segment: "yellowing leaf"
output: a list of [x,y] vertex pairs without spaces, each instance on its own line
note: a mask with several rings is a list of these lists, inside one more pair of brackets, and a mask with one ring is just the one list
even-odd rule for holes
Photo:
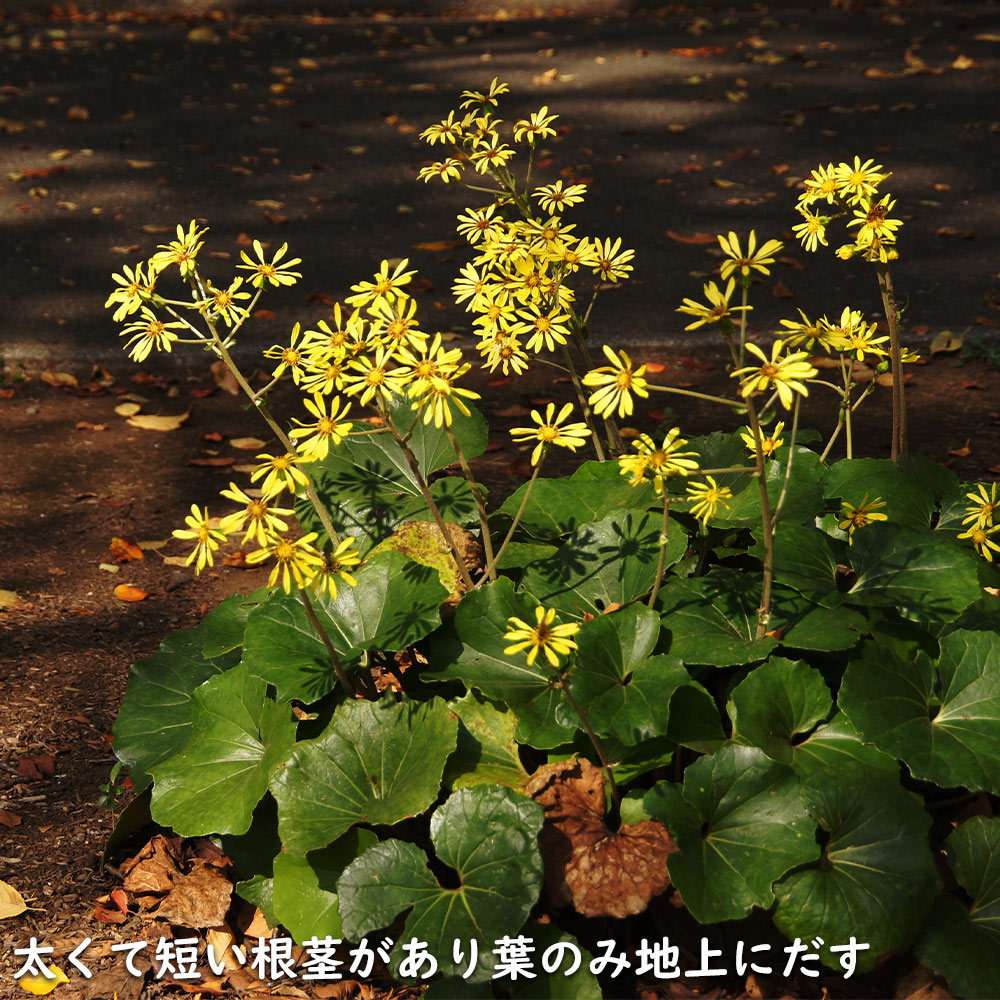
[[72,374],[65,372],[54,372],[50,370],[42,372],[39,376],[41,380],[54,387],[67,386],[78,386],[78,380]]
[[12,885],[0,880],[0,919],[16,916],[28,909],[27,905],[18,891]]
[[127,159],[126,161],[128,165],[134,169],[148,169],[155,166],[155,161],[142,160],[138,159]]
[[440,252],[456,248],[464,244],[464,241],[456,240],[439,240],[433,241],[421,242],[413,245],[412,249],[433,252]]
[[125,402],[116,406],[114,412],[118,415],[124,417],[130,417],[140,412],[141,408],[140,404],[133,402]]
[[234,438],[230,442],[231,447],[241,450],[248,450],[259,451],[265,447],[265,442],[257,438],[251,437]]
[[134,542],[128,539],[116,536],[111,539],[110,546],[110,550],[114,559],[118,562],[129,562],[144,559],[144,554],[141,548]]
[[149,595],[141,589],[128,584],[120,584],[114,588],[114,594],[119,600],[127,602],[135,602],[143,600]]
[[948,353],[959,350],[962,347],[963,339],[961,335],[953,335],[949,330],[942,330],[932,339],[929,349],[931,355],[939,353]]
[[18,980],[18,984],[22,989],[31,994],[40,996],[49,994],[61,984],[70,981],[61,968],[53,964],[47,968],[52,975],[50,979],[40,975],[25,976]]
[[0,609],[14,605],[20,600],[19,596],[16,592],[9,590],[0,590]]
[[174,415],[138,415],[128,418],[128,424],[136,428],[166,432],[176,430],[190,417],[190,410],[182,414]]

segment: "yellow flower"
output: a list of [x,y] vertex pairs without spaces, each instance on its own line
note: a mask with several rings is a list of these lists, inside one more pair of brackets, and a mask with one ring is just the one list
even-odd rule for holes
[[[784,443],[780,436],[784,427],[784,421],[778,421],[771,432],[766,438],[762,434],[761,447],[764,458],[772,456],[777,449]],[[756,448],[755,439],[751,428],[745,426],[739,433],[751,455],[756,455]]]
[[549,126],[559,115],[548,115],[548,106],[544,106],[538,111],[531,115],[530,119],[522,119],[514,123],[513,130],[515,141],[526,140],[533,144],[540,138],[554,137],[557,131]]
[[199,239],[208,229],[198,229],[196,221],[191,221],[187,233],[180,224],[176,228],[177,239],[165,245],[160,245],[156,254],[149,260],[149,267],[152,274],[157,274],[172,264],[178,265],[182,277],[186,278],[193,274],[196,268],[196,256],[203,244]]
[[295,385],[299,384],[303,373],[303,368],[306,358],[302,347],[298,346],[298,340],[301,332],[300,324],[296,321],[291,332],[288,346],[274,345],[263,352],[264,357],[274,360],[279,360],[279,363],[272,372],[272,378],[278,378],[289,368]]
[[508,617],[510,627],[503,637],[514,644],[504,649],[504,655],[510,655],[530,648],[527,659],[529,665],[533,664],[539,651],[543,652],[550,666],[557,669],[559,665],[558,657],[567,655],[578,646],[570,637],[579,631],[581,625],[574,623],[554,626],[555,609],[540,606],[535,609],[536,625],[532,626],[517,617]]
[[453,158],[447,158],[446,160],[429,164],[420,169],[417,176],[425,182],[436,178],[447,184],[453,180],[460,180],[463,165],[461,160]]
[[222,289],[214,287],[210,281],[206,281],[207,297],[198,304],[199,311],[206,315],[211,314],[212,319],[221,318],[227,326],[231,326],[235,321],[246,316],[246,310],[240,307],[239,301],[251,298],[250,292],[240,291],[244,279],[237,276],[228,288]]
[[715,282],[709,282],[703,286],[703,291],[710,304],[706,305],[686,298],[683,305],[675,310],[696,317],[695,321],[686,326],[684,330],[692,330],[710,322],[719,323],[736,312],[752,310],[751,306],[730,306],[730,301],[736,286],[735,279],[730,277],[724,292],[719,289]]
[[617,356],[608,345],[603,345],[602,350],[612,365],[591,370],[582,380],[582,384],[588,388],[599,387],[587,400],[599,417],[608,417],[617,410],[618,417],[630,415],[634,409],[632,392],[642,398],[648,398],[647,381],[642,377],[646,369],[645,364],[633,369],[631,360],[625,351],[621,350]]
[[823,317],[820,322],[827,332],[826,343],[829,347],[859,361],[864,360],[866,353],[885,358],[887,352],[881,345],[889,340],[889,336],[875,337],[877,325],[865,323],[862,312],[845,307],[841,315],[839,324],[835,324]]
[[268,497],[252,498],[231,482],[229,490],[222,490],[220,495],[244,505],[243,509],[223,517],[219,526],[226,532],[235,532],[247,527],[240,544],[252,539],[260,546],[266,545],[266,535],[288,531],[288,524],[281,518],[294,516],[294,510],[289,508],[270,507]]
[[629,263],[634,257],[634,250],[626,249],[622,251],[621,246],[622,241],[620,237],[613,242],[607,238],[602,244],[600,240],[594,240],[594,250],[596,257],[596,263],[593,268],[595,274],[605,281],[616,282],[620,279],[626,279],[633,270],[633,266]]
[[817,201],[825,201],[832,206],[840,191],[841,183],[832,162],[825,166],[818,166],[803,183],[806,190],[799,198],[799,205],[807,205]]
[[971,540],[977,552],[986,559],[992,561],[994,557],[992,552],[1000,552],[1000,545],[993,541],[992,536],[1000,531],[1000,524],[989,528],[982,524],[978,524],[956,537],[963,539],[967,538]]
[[[886,254],[885,245],[895,243],[895,231],[903,224],[901,220],[888,218],[888,213],[892,211],[895,201],[888,194],[875,204],[867,196],[859,199],[858,208],[854,209],[854,218],[847,222],[847,228],[855,226],[859,227],[855,237],[857,246],[864,250],[876,249],[881,254]],[[887,258],[882,256],[883,261]]]
[[307,410],[317,419],[307,424],[294,419],[295,423],[301,425],[289,431],[289,437],[294,440],[305,438],[297,447],[304,461],[324,460],[327,456],[331,442],[336,447],[350,432],[354,424],[345,420],[352,404],[347,404],[340,411],[340,399],[335,397],[329,401],[329,412],[327,412],[327,398],[316,392],[312,400],[304,399],[303,403]]
[[745,344],[747,350],[758,357],[762,362],[760,366],[748,366],[733,372],[730,376],[741,378],[741,393],[745,399],[755,392],[764,391],[772,387],[776,389],[781,403],[787,410],[792,406],[793,392],[808,396],[808,390],[803,383],[815,377],[819,372],[807,362],[807,352],[796,352],[780,358],[785,343],[777,339],[773,344],[770,359],[754,343]]
[[848,195],[851,202],[856,203],[864,197],[870,197],[875,195],[877,191],[877,185],[889,177],[890,173],[883,173],[883,166],[873,166],[874,161],[868,158],[863,165],[859,157],[855,156],[853,166],[845,162],[840,163],[835,171],[842,193]]
[[498,136],[492,135],[489,142],[482,143],[472,154],[470,158],[479,173],[486,173],[492,168],[502,167],[512,158],[516,155],[516,150],[501,141]]
[[499,337],[495,336],[480,343],[477,348],[484,354],[484,362],[482,367],[487,367],[490,372],[495,371],[496,367],[500,366],[504,375],[508,375],[511,369],[518,375],[530,368],[529,357],[516,336],[507,336]]
[[172,536],[184,540],[194,540],[197,544],[186,560],[186,565],[196,564],[196,572],[200,573],[204,567],[214,565],[213,554],[218,550],[220,543],[226,539],[226,532],[221,523],[218,528],[211,525],[206,507],[203,512],[196,505],[192,505],[191,512],[185,519],[188,529],[174,529]]
[[363,281],[350,287],[355,294],[346,298],[347,304],[358,307],[377,306],[383,302],[391,305],[399,295],[399,289],[410,281],[416,270],[406,271],[405,269],[409,261],[404,258],[398,262],[390,275],[390,261],[383,260],[372,281]]
[[153,288],[153,279],[147,279],[143,271],[143,265],[139,262],[134,270],[127,265],[123,267],[122,275],[112,274],[112,280],[119,286],[112,291],[105,303],[105,309],[117,303],[118,307],[113,315],[113,320],[118,323],[127,316],[139,309],[142,304],[150,298]]
[[171,330],[186,328],[183,322],[164,323],[147,306],[141,306],[140,319],[135,319],[121,331],[120,336],[134,335],[124,344],[126,350],[131,347],[130,356],[135,362],[140,363],[145,360],[154,348],[170,353],[173,342],[178,341],[178,335]]
[[539,441],[532,453],[531,464],[538,465],[544,452],[552,445],[568,448],[573,451],[585,442],[585,438],[591,435],[591,430],[582,422],[567,424],[563,423],[573,410],[573,403],[564,404],[557,417],[553,418],[555,403],[548,403],[543,419],[538,410],[531,410],[531,417],[538,426],[530,427],[512,428],[509,433],[516,443],[525,443],[532,440]]
[[443,144],[454,144],[463,134],[463,124],[454,120],[455,111],[451,111],[446,119],[437,124],[430,126],[420,133],[420,138],[432,145],[439,140]]
[[734,276],[738,270],[741,278],[749,278],[753,269],[765,275],[771,273],[766,265],[774,262],[774,255],[782,251],[783,245],[779,240],[769,240],[757,250],[755,230],[751,230],[748,238],[747,253],[743,254],[736,232],[729,232],[728,237],[718,236],[720,246],[729,259],[722,262],[721,269],[721,279],[726,280]]
[[368,340],[370,345],[382,345],[396,349],[407,347],[419,349],[426,343],[428,335],[417,328],[420,321],[416,318],[417,301],[401,293],[393,305],[383,301],[370,310],[372,314],[371,327]]
[[967,499],[972,501],[972,505],[966,507],[967,515],[963,520],[963,524],[973,523],[977,527],[985,527],[992,526],[1000,504],[997,498],[997,482],[993,482],[987,495],[986,483],[977,484],[978,493],[972,492],[966,494]]
[[416,391],[416,382],[410,394],[416,401],[418,408],[424,408],[423,422],[427,424],[432,421],[437,428],[444,426],[450,427],[453,421],[450,405],[454,404],[463,415],[470,416],[470,412],[463,402],[462,397],[469,399],[481,399],[480,393],[453,385],[454,380],[462,376],[472,366],[467,363],[456,369],[450,370],[442,370],[441,374],[427,379],[422,388]]
[[466,209],[466,214],[459,214],[457,232],[466,238],[470,244],[474,245],[484,238],[488,239],[502,232],[501,225],[503,220],[493,218],[497,205],[491,205],[481,210]]
[[826,348],[826,339],[830,328],[823,326],[823,320],[811,321],[799,307],[798,311],[801,317],[801,322],[792,320],[783,319],[778,322],[789,332],[784,337],[784,343],[789,347],[801,347],[808,351],[813,351],[819,346]]
[[392,396],[401,393],[406,383],[407,377],[405,370],[396,371],[386,368],[392,359],[390,353],[385,347],[377,347],[373,359],[365,355],[360,356],[349,364],[342,376],[345,394],[353,396],[360,394],[360,402],[365,405],[376,395],[387,401],[391,400]]
[[461,97],[466,98],[459,106],[463,109],[476,105],[486,108],[498,106],[497,98],[503,94],[509,92],[509,85],[505,83],[499,83],[498,78],[494,77],[486,93],[469,90],[462,91]]
[[583,184],[572,184],[564,188],[562,179],[551,184],[542,186],[533,191],[532,197],[538,199],[543,210],[550,214],[561,212],[566,208],[581,203],[587,190],[587,186]]
[[657,446],[648,435],[642,434],[634,442],[636,454],[622,456],[618,459],[621,475],[631,475],[631,486],[635,486],[645,479],[653,479],[656,495],[662,495],[664,478],[673,474],[688,475],[698,469],[698,452],[681,451],[687,440],[680,437],[680,428],[674,427],[666,434],[661,445]]
[[792,227],[792,231],[801,241],[805,249],[809,252],[816,252],[818,243],[828,245],[825,233],[830,220],[829,217],[813,214],[805,205],[798,205],[797,209],[806,221]]
[[259,240],[254,240],[253,248],[258,260],[253,260],[245,251],[241,251],[241,257],[244,262],[236,267],[251,272],[250,283],[259,290],[272,286],[292,286],[302,277],[300,273],[290,270],[294,266],[301,263],[301,259],[295,258],[281,262],[288,249],[287,243],[282,243],[270,261],[265,260],[263,248]]
[[323,562],[322,555],[312,544],[319,535],[315,532],[311,532],[293,541],[277,536],[269,536],[264,546],[247,555],[246,562],[252,565],[260,563],[273,556],[276,561],[267,585],[274,588],[280,580],[283,591],[291,593],[292,581],[301,588],[310,582]]
[[548,351],[554,351],[557,344],[561,345],[566,343],[571,334],[568,324],[570,320],[569,314],[560,312],[558,305],[545,314],[536,310],[518,311],[517,316],[526,321],[524,332],[531,334],[525,345],[528,351],[540,352],[543,346]]
[[354,537],[346,537],[340,543],[333,553],[322,552],[322,563],[312,580],[312,587],[319,594],[327,594],[330,600],[337,600],[337,582],[338,577],[352,587],[357,586],[357,580],[349,571],[361,562],[360,551],[353,547]]
[[862,527],[876,521],[888,521],[888,516],[883,513],[875,513],[881,508],[887,506],[880,496],[870,501],[867,491],[861,504],[856,507],[846,501],[842,502],[841,520],[838,525],[843,530],[848,532],[850,544],[853,544],[853,534],[856,528]]
[[694,483],[686,486],[689,501],[695,501],[690,511],[694,516],[702,520],[705,524],[716,515],[717,509],[720,504],[726,508],[730,507],[726,501],[732,497],[732,491],[727,487],[719,487],[713,476],[706,476],[706,483]]
[[309,483],[306,474],[296,467],[296,463],[303,461],[302,457],[291,453],[275,456],[264,453],[256,456],[256,458],[266,460],[251,472],[251,483],[265,476],[261,489],[264,497],[272,497],[286,488],[294,495],[298,486],[305,486]]

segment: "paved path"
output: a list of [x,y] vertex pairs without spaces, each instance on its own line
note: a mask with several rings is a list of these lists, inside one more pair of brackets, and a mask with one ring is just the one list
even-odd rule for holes
[[[896,173],[891,185],[904,220],[896,282],[917,341],[942,328],[990,336],[1000,316],[991,299],[1000,289],[1000,109],[1000,7],[995,3],[869,5],[856,13],[805,4],[671,6],[629,13],[625,2],[606,1],[606,13],[583,16],[413,16],[349,16],[349,4],[314,5],[341,15],[305,16],[275,1],[253,13],[244,2],[220,15],[60,20],[19,12],[2,21],[0,97],[0,353],[10,362],[84,364],[119,355],[118,331],[103,307],[113,270],[150,254],[166,237],[148,229],[198,218],[210,225],[211,271],[223,282],[238,261],[241,234],[289,246],[303,261],[304,282],[261,303],[275,316],[253,323],[245,349],[282,340],[296,318],[312,324],[383,258],[408,256],[434,286],[421,296],[425,328],[461,330],[469,318],[450,303],[449,286],[465,258],[462,248],[434,253],[413,246],[454,239],[454,216],[477,196],[414,179],[431,154],[416,133],[456,105],[458,91],[500,78],[511,84],[508,119],[548,105],[564,127],[537,178],[592,178],[587,203],[574,211],[579,233],[619,236],[637,252],[634,281],[605,295],[594,315],[599,336],[646,351],[696,351],[705,334],[685,334],[676,305],[695,296],[718,262],[717,248],[675,238],[755,228],[761,238],[788,234],[795,221],[793,181],[821,161],[874,157]],[[755,289],[754,330],[765,334],[796,309],[833,315],[849,304],[875,314],[880,302],[870,265],[805,253],[790,239],[785,262],[775,266],[788,297],[774,297],[770,283]]]

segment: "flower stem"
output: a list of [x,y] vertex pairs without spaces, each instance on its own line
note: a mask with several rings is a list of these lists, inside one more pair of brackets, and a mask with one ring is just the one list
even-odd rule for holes
[[898,310],[896,305],[890,271],[887,263],[876,262],[879,287],[890,332],[890,349],[892,380],[892,425],[891,458],[894,462],[908,458],[908,446],[902,366],[899,338],[900,332]]
[[595,449],[597,460],[602,462],[606,460],[592,412],[590,408],[567,346],[563,344],[563,350],[566,360],[569,373],[576,392],[587,424],[591,431],[591,439]]
[[754,435],[757,478],[760,496],[765,554],[761,602],[758,610],[757,639],[763,638],[766,633],[769,622],[775,560],[773,522],[765,472],[762,442],[762,433],[756,409],[751,398],[746,397],[747,411]]
[[357,692],[347,675],[327,633],[320,622],[305,589],[300,586],[299,591],[307,618],[321,640],[326,650],[339,682],[349,697],[356,697]]
[[494,571],[511,539],[525,510],[534,485],[540,471],[542,460],[535,467],[526,489],[520,505],[517,511],[506,536],[500,546],[495,555],[485,568],[480,584],[488,577],[495,578]]
[[649,609],[653,608],[661,586],[664,572],[669,528],[669,521],[668,517],[670,501],[665,486],[663,492],[663,517],[661,534],[659,538],[659,553],[655,579],[648,603]]
[[495,561],[493,553],[491,537],[487,521],[485,502],[467,459],[462,450],[458,441],[450,427],[445,426],[445,432],[458,459],[464,475],[468,482],[478,511],[485,559],[487,568],[484,572],[484,576],[488,576],[492,580],[496,578],[492,567]]
[[796,394],[793,413],[793,418],[790,436],[788,459],[782,489],[773,513],[772,522],[772,532],[776,532],[781,510],[787,497],[794,457],[800,408],[801,396]]
[[648,383],[647,388],[653,390],[682,395],[693,398],[719,403],[733,409],[741,410],[745,408],[745,403],[727,399],[720,397],[691,390],[670,386],[665,386],[652,383]]

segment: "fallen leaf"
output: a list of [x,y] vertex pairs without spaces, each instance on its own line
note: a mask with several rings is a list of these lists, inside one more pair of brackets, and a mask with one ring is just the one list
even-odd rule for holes
[[241,437],[233,439],[229,442],[231,447],[241,450],[248,450],[259,451],[267,446],[265,442],[255,437]]
[[88,421],[81,421],[76,422],[75,429],[84,431],[97,432],[102,432],[107,430],[107,425],[103,424],[95,424]]
[[33,975],[25,976],[18,980],[18,985],[25,991],[34,995],[46,995],[52,992],[60,984],[69,982],[69,978],[65,974],[61,968],[53,964],[47,967],[52,976]]
[[717,237],[712,234],[700,232],[696,232],[690,235],[685,235],[677,233],[668,229],[666,235],[671,239],[681,243],[692,245],[700,245],[717,244]]
[[95,905],[94,918],[103,923],[115,925],[124,923],[128,918],[128,914],[115,907],[109,906],[99,901]]
[[144,554],[142,550],[134,541],[119,537],[112,537],[110,544],[110,550],[115,561],[118,562],[129,562],[144,559]]
[[75,376],[70,373],[64,372],[54,372],[49,370],[41,373],[38,377],[50,386],[57,387],[67,386],[76,387],[79,383]]
[[12,606],[18,603],[20,599],[19,595],[16,592],[8,590],[0,589],[0,609]]
[[98,567],[101,571],[113,573],[118,573],[121,568],[120,566],[113,564],[101,562]]
[[932,356],[938,353],[948,353],[956,351],[962,347],[963,339],[962,335],[954,335],[948,330],[941,330],[931,341],[929,347],[929,352]]
[[744,186],[736,182],[720,178],[714,178],[711,183],[717,187],[724,189],[730,189],[739,186]]
[[115,597],[124,602],[137,602],[146,599],[148,595],[145,591],[137,587],[127,584],[119,584],[114,589],[114,593]]
[[670,49],[671,54],[687,58],[716,56],[724,54],[729,48],[725,45],[705,45],[696,48],[680,47]]
[[967,439],[965,445],[957,449],[949,449],[948,454],[958,457],[967,457],[970,453],[970,439]]
[[978,67],[979,64],[973,59],[962,54],[959,54],[952,63],[951,67],[956,70],[963,70]]
[[79,121],[88,121],[90,117],[89,111],[86,107],[78,105],[74,105],[67,109],[66,116],[68,120]]
[[240,388],[235,376],[223,361],[219,360],[212,363],[210,367],[213,377],[218,387],[231,395],[238,396],[240,392]]
[[204,458],[197,458],[188,460],[187,465],[191,466],[210,467],[224,467],[229,466],[235,463],[236,459],[232,457],[206,457]]
[[134,169],[148,169],[156,165],[155,161],[151,161],[138,159],[127,159],[126,161],[129,166]]
[[190,872],[175,878],[170,890],[155,912],[156,918],[193,928],[222,926],[231,903],[233,884],[218,868],[196,859]]
[[[19,825],[22,821],[22,816],[4,809],[0,809],[0,825],[11,827]],[[7,883],[0,882],[0,918],[4,917],[3,910],[4,897],[3,894],[3,888]]]
[[413,245],[411,249],[432,252],[440,252],[450,250],[458,247],[464,245],[465,241],[459,240],[438,240],[434,241],[421,242]]
[[936,235],[967,239],[973,239],[976,234],[972,231],[958,228],[951,226],[941,226],[936,231]]
[[[4,881],[0,881],[0,920],[15,916],[26,911],[28,907],[20,893],[12,886]],[[13,826],[20,822],[20,817],[17,817],[17,822],[3,824]],[[12,816],[14,814],[6,814]]]
[[496,412],[496,416],[507,417],[519,417],[527,415],[530,411],[526,408],[516,403]]
[[157,235],[166,234],[172,232],[171,228],[169,226],[160,224],[144,224],[141,228],[143,232],[152,235]]
[[220,41],[220,35],[210,27],[206,26],[200,26],[189,31],[187,35],[187,40],[191,42],[203,44],[213,44]]
[[190,410],[182,414],[174,415],[135,415],[129,418],[127,422],[131,426],[143,429],[164,432],[174,431],[187,421],[190,416]]
[[125,402],[117,405],[113,411],[118,415],[126,418],[133,416],[141,411],[141,404],[134,402]]
[[648,373],[655,374],[662,373],[666,367],[664,364],[657,362],[646,362],[646,369]]
[[783,298],[785,299],[794,297],[794,293],[789,289],[781,279],[778,279],[772,289],[772,295],[776,298]]

